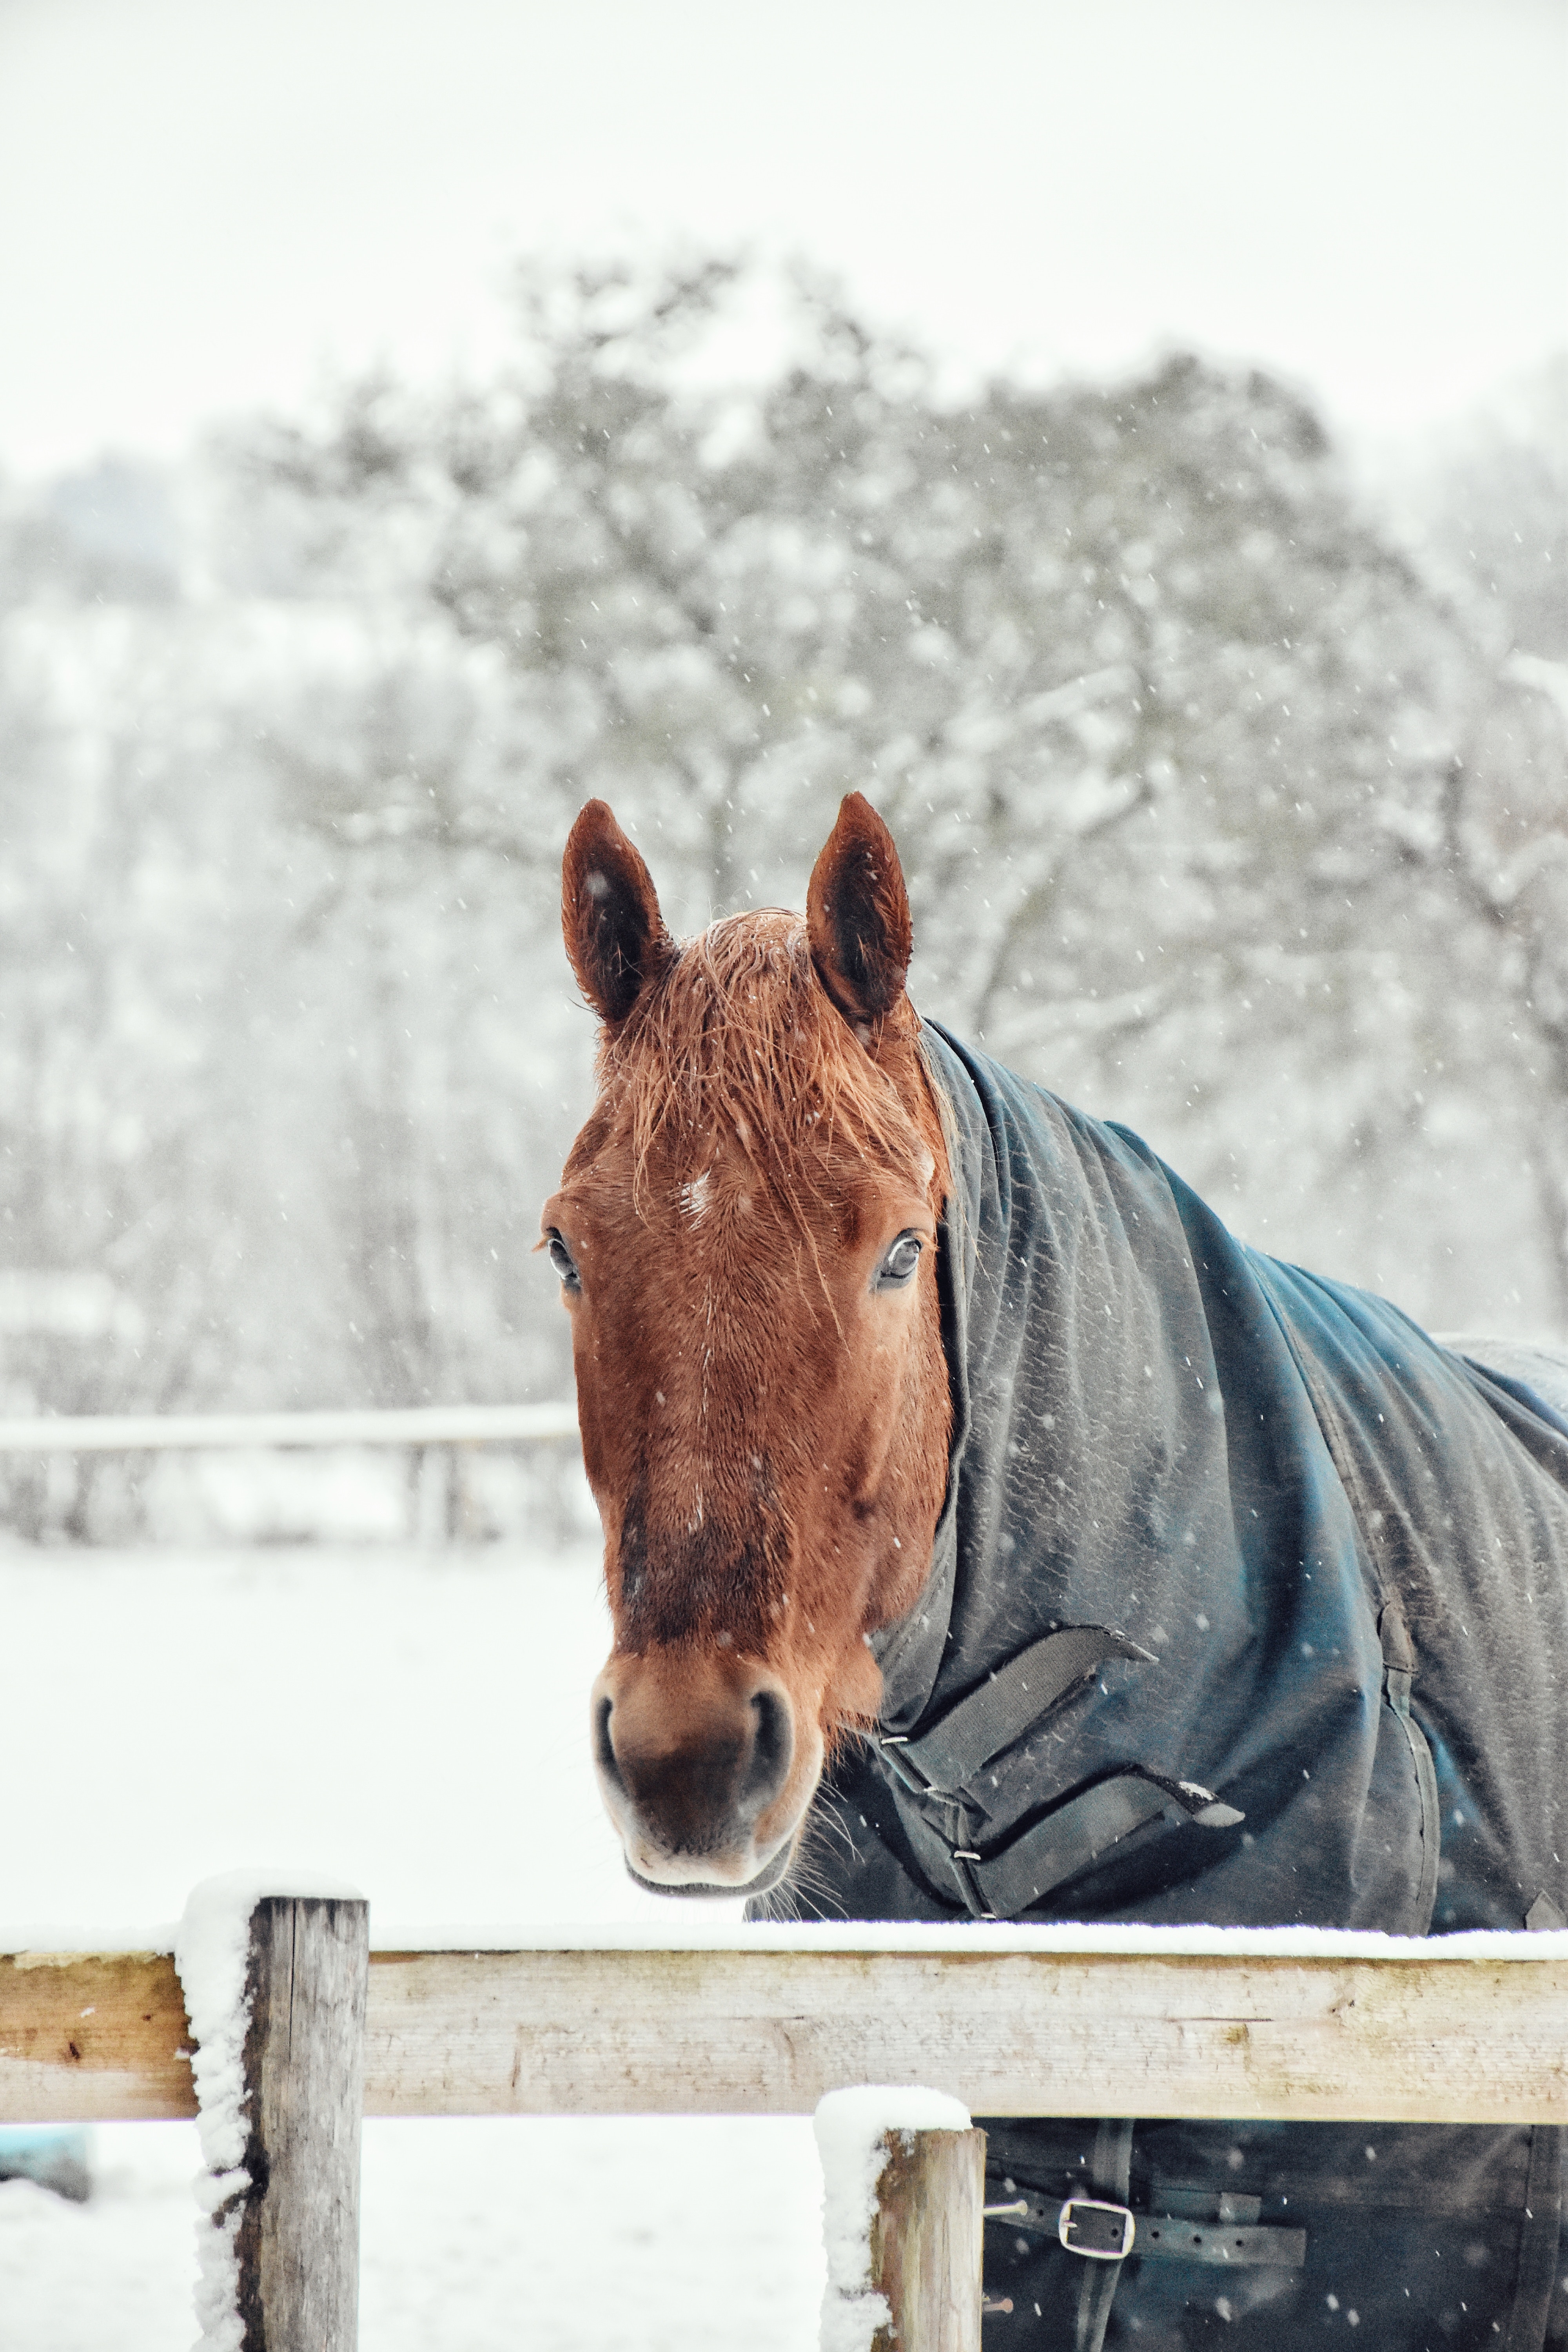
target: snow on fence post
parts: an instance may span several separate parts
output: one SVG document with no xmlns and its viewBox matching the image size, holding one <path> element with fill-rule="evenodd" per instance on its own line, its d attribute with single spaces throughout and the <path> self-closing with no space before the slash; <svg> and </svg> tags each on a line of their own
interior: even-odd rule
<svg viewBox="0 0 1568 2352">
<path fill-rule="evenodd" d="M 288 1874 L 237 1874 L 195 1889 L 182 1921 L 175 1954 L 196 2049 L 193 2063 L 207 2178 L 200 2184 L 198 2313 L 204 2352 L 354 2352 L 357 2339 L 360 2155 L 368 1959 L 368 1905 L 354 1891 Z M 281 1883 L 298 1890 L 286 1895 L 265 1891 Z"/>
<path fill-rule="evenodd" d="M 972 2128 L 967 2109 L 945 2094 L 913 2088 L 865 2087 L 829 2093 L 816 2108 L 815 2129 L 824 2171 L 825 2234 L 828 2277 L 822 2312 L 820 2352 L 980 2352 L 985 2134 Z"/>
</svg>

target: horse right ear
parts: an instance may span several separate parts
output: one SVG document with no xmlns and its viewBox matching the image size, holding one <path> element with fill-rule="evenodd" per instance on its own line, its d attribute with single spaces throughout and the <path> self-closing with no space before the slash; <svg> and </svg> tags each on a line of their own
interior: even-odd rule
<svg viewBox="0 0 1568 2352">
<path fill-rule="evenodd" d="M 595 799 L 583 807 L 568 837 L 563 868 L 563 926 L 567 954 L 583 994 L 606 1023 L 618 1025 L 629 1014 L 645 987 L 666 969 L 677 954 L 676 944 L 664 923 L 648 868 L 604 802 Z"/>
<path fill-rule="evenodd" d="M 836 824 L 813 869 L 807 894 L 807 938 L 814 966 L 829 996 L 866 1045 L 871 1043 L 871 1030 L 901 997 L 912 949 L 912 925 L 907 891 L 897 851 L 889 829 L 863 794 L 852 793 L 844 798 Z"/>
</svg>

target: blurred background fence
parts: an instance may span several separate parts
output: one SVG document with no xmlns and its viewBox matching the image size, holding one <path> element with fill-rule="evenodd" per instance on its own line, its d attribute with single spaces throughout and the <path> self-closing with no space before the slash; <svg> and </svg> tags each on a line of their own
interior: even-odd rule
<svg viewBox="0 0 1568 2352">
<path fill-rule="evenodd" d="M 872 330 L 805 272 L 786 285 L 784 355 L 767 379 L 734 388 L 706 356 L 747 278 L 721 258 L 663 268 L 519 270 L 512 358 L 486 379 L 437 394 L 378 377 L 302 416 L 236 427 L 178 467 L 113 462 L 0 502 L 0 1414 L 201 1412 L 539 1402 L 571 1393 L 554 1278 L 531 1255 L 539 1209 L 587 1099 L 594 1024 L 573 998 L 555 926 L 559 850 L 575 806 L 596 792 L 636 830 L 678 929 L 754 902 L 796 904 L 841 793 L 865 788 L 895 828 L 914 894 L 920 1006 L 1096 1113 L 1127 1118 L 1257 1244 L 1383 1290 L 1436 1326 L 1541 1336 L 1568 1331 L 1568 566 L 1563 364 L 1520 387 L 1512 410 L 1369 498 L 1304 399 L 1275 380 L 1177 355 L 1128 382 L 1034 389 L 1001 379 L 954 408 L 920 352 Z M 0 1525 L 90 1538 L 172 1527 L 183 1507 L 114 1456 L 1 1457 Z"/>
<path fill-rule="evenodd" d="M 51 1416 L 0 1421 L 0 1463 L 7 1466 L 12 1531 L 35 1541 L 119 1541 L 142 1535 L 163 1543 L 294 1542 L 319 1539 L 432 1545 L 525 1538 L 548 1546 L 567 1542 L 598 1524 L 578 1456 L 576 1408 L 562 1404 L 253 1414 Z"/>
</svg>

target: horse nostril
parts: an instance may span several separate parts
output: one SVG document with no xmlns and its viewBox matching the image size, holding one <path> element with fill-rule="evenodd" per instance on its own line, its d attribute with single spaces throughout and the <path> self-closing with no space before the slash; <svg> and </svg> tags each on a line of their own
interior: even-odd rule
<svg viewBox="0 0 1568 2352">
<path fill-rule="evenodd" d="M 616 1789 L 624 1788 L 623 1777 L 615 1752 L 610 1729 L 613 1703 L 609 1696 L 602 1696 L 594 1707 L 592 1729 L 595 1761 L 600 1773 Z"/>
<path fill-rule="evenodd" d="M 754 1814 L 763 1809 L 778 1793 L 787 1778 L 793 1757 L 794 1739 L 792 1716 L 788 1702 L 782 1695 L 766 1688 L 755 1692 L 750 1701 L 753 1730 L 752 1753 L 740 1795 L 742 1809 Z"/>
</svg>

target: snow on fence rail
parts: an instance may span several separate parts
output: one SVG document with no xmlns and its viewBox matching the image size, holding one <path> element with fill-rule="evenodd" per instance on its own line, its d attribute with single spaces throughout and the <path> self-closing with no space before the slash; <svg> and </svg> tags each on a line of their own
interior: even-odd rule
<svg viewBox="0 0 1568 2352">
<path fill-rule="evenodd" d="M 1312 1931 L 754 1928 L 655 1947 L 612 1931 L 564 1933 L 532 1946 L 368 1948 L 368 1906 L 349 1894 L 262 1895 L 251 1880 L 197 1891 L 180 1934 L 184 1982 L 168 1948 L 0 1954 L 0 2122 L 189 2116 L 200 2113 L 210 2178 L 201 2242 L 204 2340 L 279 2352 L 353 2352 L 358 2251 L 359 2116 L 807 2112 L 842 2085 L 920 2083 L 980 2114 L 1568 2123 L 1568 1934 L 1469 1936 L 1427 1943 Z M 893 2131 L 877 2154 L 865 2289 L 847 2276 L 829 2294 L 824 2344 L 867 2343 L 894 2322 L 906 2352 L 979 2352 L 979 2134 Z"/>
</svg>

